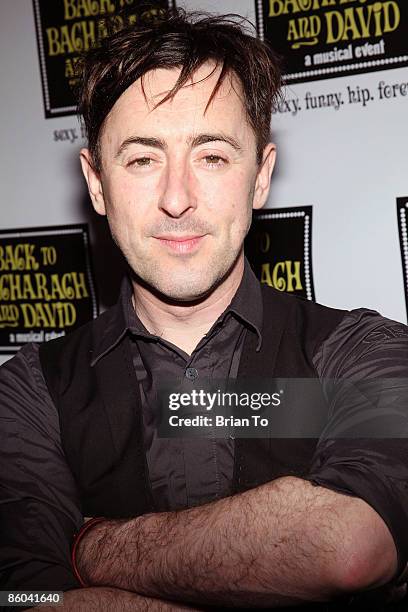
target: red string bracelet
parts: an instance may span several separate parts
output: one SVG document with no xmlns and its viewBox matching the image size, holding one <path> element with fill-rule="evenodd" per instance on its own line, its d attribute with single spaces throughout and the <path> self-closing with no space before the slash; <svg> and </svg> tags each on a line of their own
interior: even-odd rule
<svg viewBox="0 0 408 612">
<path fill-rule="evenodd" d="M 106 520 L 108 520 L 104 517 L 94 517 L 85 523 L 78 532 L 75 537 L 74 542 L 72 547 L 71 558 L 72 567 L 75 575 L 80 584 L 84 588 L 89 586 L 82 578 L 78 570 L 76 562 L 76 555 L 78 546 L 80 542 L 88 531 L 94 527 L 97 524 Z"/>
</svg>

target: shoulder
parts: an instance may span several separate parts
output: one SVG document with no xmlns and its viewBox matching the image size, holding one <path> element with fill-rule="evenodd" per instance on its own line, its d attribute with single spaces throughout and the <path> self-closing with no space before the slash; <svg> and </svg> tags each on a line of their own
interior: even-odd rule
<svg viewBox="0 0 408 612">
<path fill-rule="evenodd" d="M 315 358 L 319 368 L 324 376 L 343 376 L 381 374 L 390 377 L 400 375 L 403 371 L 408 377 L 408 328 L 405 324 L 386 318 L 376 311 L 364 308 L 360 308 L 347 313 L 332 332 L 320 346 Z"/>
<path fill-rule="evenodd" d="M 295 314 L 298 320 L 303 318 L 309 320 L 318 317 L 329 320 L 340 320 L 348 311 L 335 308 L 320 304 L 309 300 L 301 296 L 279 291 L 266 285 L 261 285 L 263 300 L 265 304 L 272 306 L 273 310 L 281 310 L 289 311 L 292 316 Z"/>
<path fill-rule="evenodd" d="M 0 370 L 0 384 L 3 391 L 11 384 L 19 382 L 23 386 L 30 385 L 34 388 L 41 387 L 41 369 L 39 359 L 39 345 L 35 343 L 28 343 L 23 347 L 10 359 L 1 365 Z"/>
<path fill-rule="evenodd" d="M 58 416 L 48 391 L 43 375 L 39 357 L 39 345 L 30 343 L 25 346 L 11 359 L 2 365 L 0 369 L 0 417 L 4 426 L 8 425 L 21 431 L 22 427 L 28 428 L 57 441 L 59 435 L 59 429 Z"/>
<path fill-rule="evenodd" d="M 330 307 L 311 301 L 299 296 L 278 291 L 262 284 L 262 291 L 265 320 L 285 328 L 286 332 L 290 333 L 298 338 L 309 354 L 314 354 L 322 343 L 333 331 L 348 313 L 347 311 Z"/>
</svg>

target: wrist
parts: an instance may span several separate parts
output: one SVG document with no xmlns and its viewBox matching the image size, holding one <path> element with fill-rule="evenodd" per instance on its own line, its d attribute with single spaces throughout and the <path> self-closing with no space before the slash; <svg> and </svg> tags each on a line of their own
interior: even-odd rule
<svg viewBox="0 0 408 612">
<path fill-rule="evenodd" d="M 81 528 L 75 536 L 71 553 L 71 561 L 74 574 L 82 588 L 85 588 L 94 585 L 93 578 L 90 574 L 90 569 L 93 565 L 86 562 L 89 557 L 89 546 L 92 542 L 93 557 L 100 557 L 95 549 L 100 545 L 103 534 L 105 532 L 107 519 L 103 517 L 95 517 L 84 523 Z"/>
</svg>

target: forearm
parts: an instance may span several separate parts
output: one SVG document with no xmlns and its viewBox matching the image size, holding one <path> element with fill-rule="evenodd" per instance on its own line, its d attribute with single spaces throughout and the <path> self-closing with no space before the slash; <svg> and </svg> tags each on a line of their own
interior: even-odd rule
<svg viewBox="0 0 408 612">
<path fill-rule="evenodd" d="M 198 609 L 180 604 L 152 598 L 141 596 L 135 593 L 109 587 L 94 587 L 69 591 L 64 593 L 64 602 L 62 606 L 54 607 L 55 606 L 45 607 L 41 606 L 41 612 L 89 612 L 93 610 L 96 612 L 136 612 L 162 612 L 193 611 Z M 39 608 L 31 608 L 33 612 Z"/>
<path fill-rule="evenodd" d="M 197 508 L 179 512 L 147 515 L 130 521 L 109 521 L 96 526 L 84 539 L 78 551 L 78 567 L 90 584 L 111 585 L 152 596 L 166 597 L 202 603 L 232 605 L 283 606 L 308 601 L 325 601 L 354 587 L 347 582 L 359 560 L 348 557 L 350 540 L 356 532 L 355 524 L 367 525 L 364 502 L 318 487 L 297 478 L 283 478 L 239 495 Z M 375 536 L 369 523 L 363 537 L 369 541 Z M 378 555 L 384 557 L 379 548 Z"/>
</svg>

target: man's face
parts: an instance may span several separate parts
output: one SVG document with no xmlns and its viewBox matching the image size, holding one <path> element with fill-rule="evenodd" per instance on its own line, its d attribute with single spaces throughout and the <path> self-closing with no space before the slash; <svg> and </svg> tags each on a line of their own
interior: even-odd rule
<svg viewBox="0 0 408 612">
<path fill-rule="evenodd" d="M 243 242 L 250 225 L 252 208 L 258 208 L 265 204 L 275 149 L 269 144 L 264 153 L 265 162 L 260 168 L 256 161 L 256 142 L 254 133 L 247 120 L 242 102 L 236 91 L 241 92 L 238 83 L 227 77 L 206 111 L 206 106 L 219 74 L 218 69 L 209 77 L 213 66 L 207 63 L 194 74 L 193 84 L 189 83 L 170 100 L 154 109 L 154 107 L 174 85 L 179 73 L 178 69 L 160 69 L 149 72 L 143 79 L 144 94 L 139 80 L 129 87 L 117 101 L 106 119 L 100 138 L 102 169 L 99 176 L 91 169 L 88 151 L 82 151 L 82 161 L 95 209 L 101 214 L 107 214 L 112 234 L 136 275 L 162 295 L 175 300 L 190 301 L 203 298 L 232 275 L 242 273 Z"/>
</svg>

